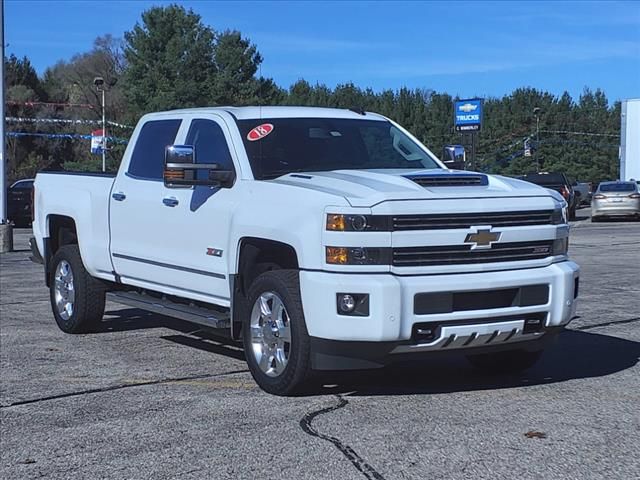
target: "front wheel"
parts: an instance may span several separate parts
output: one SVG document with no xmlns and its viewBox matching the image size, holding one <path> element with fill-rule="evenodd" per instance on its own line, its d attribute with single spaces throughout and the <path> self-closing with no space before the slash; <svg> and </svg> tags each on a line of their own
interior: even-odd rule
<svg viewBox="0 0 640 480">
<path fill-rule="evenodd" d="M 519 350 L 513 350 L 500 352 L 483 354 L 468 355 L 467 360 L 475 367 L 489 373 L 517 373 L 528 369 L 534 366 L 540 358 L 543 352 L 542 350 L 531 351 Z"/>
<path fill-rule="evenodd" d="M 83 264 L 77 245 L 65 245 L 58 250 L 51 261 L 49 284 L 50 288 L 50 297 L 53 313 L 58 326 L 64 333 L 82 333 L 92 330 L 103 318 L 105 307 L 105 287 L 100 281 L 90 276 Z"/>
<path fill-rule="evenodd" d="M 246 360 L 254 380 L 266 392 L 277 395 L 288 395 L 297 392 L 310 377 L 310 342 L 305 323 L 300 293 L 298 272 L 293 270 L 272 270 L 259 275 L 249 288 L 247 305 L 251 310 L 243 313 L 243 338 Z"/>
</svg>

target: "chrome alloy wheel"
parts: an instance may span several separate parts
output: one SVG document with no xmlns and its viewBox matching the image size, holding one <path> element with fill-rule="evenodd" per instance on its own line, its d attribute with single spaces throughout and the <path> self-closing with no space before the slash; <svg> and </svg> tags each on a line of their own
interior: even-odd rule
<svg viewBox="0 0 640 480">
<path fill-rule="evenodd" d="M 282 373 L 287 365 L 291 349 L 291 335 L 290 318 L 281 298 L 275 292 L 263 292 L 255 302 L 251 314 L 251 346 L 255 360 L 262 372 L 271 377 L 277 377 Z"/>
<path fill-rule="evenodd" d="M 62 260 L 57 266 L 54 277 L 54 298 L 57 309 L 60 316 L 63 320 L 69 320 L 73 313 L 75 297 L 75 293 L 73 272 L 70 265 L 66 260 Z"/>
</svg>

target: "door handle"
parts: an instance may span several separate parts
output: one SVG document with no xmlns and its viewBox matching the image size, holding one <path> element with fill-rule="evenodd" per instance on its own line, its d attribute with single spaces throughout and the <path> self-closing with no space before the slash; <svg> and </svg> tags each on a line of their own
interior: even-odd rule
<svg viewBox="0 0 640 480">
<path fill-rule="evenodd" d="M 174 207 L 178 205 L 179 203 L 178 199 L 177 199 L 173 197 L 165 197 L 167 198 L 163 198 L 163 203 L 165 206 Z"/>
<path fill-rule="evenodd" d="M 126 199 L 126 195 L 124 193 L 120 192 L 115 192 L 112 194 L 112 198 L 117 201 L 122 201 Z"/>
</svg>

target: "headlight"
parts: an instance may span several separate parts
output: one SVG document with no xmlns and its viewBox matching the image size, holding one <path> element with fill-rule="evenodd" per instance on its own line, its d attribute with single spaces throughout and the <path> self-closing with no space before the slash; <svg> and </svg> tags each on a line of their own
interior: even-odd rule
<svg viewBox="0 0 640 480">
<path fill-rule="evenodd" d="M 556 256 L 563 255 L 567 255 L 568 252 L 569 240 L 568 236 L 560 239 L 557 239 L 553 242 L 552 255 Z"/>
<path fill-rule="evenodd" d="M 391 248 L 353 247 L 326 247 L 326 263 L 336 265 L 389 265 L 391 257 Z"/>
<path fill-rule="evenodd" d="M 363 215 L 355 214 L 327 214 L 326 229 L 329 231 L 390 231 L 390 217 L 386 216 Z"/>
<path fill-rule="evenodd" d="M 555 208 L 552 215 L 552 224 L 557 225 L 562 224 L 566 224 L 567 222 L 567 210 L 566 206 Z"/>
</svg>

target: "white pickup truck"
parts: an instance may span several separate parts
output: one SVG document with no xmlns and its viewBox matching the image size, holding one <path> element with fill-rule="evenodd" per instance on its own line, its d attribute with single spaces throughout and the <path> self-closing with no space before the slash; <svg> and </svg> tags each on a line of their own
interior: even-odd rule
<svg viewBox="0 0 640 480">
<path fill-rule="evenodd" d="M 574 318 L 580 268 L 567 257 L 569 229 L 565 202 L 559 194 L 519 180 L 471 172 L 450 170 L 411 134 L 391 120 L 374 113 L 334 109 L 291 107 L 232 107 L 179 110 L 145 115 L 138 123 L 116 175 L 40 172 L 35 181 L 34 255 L 43 259 L 55 322 L 66 333 L 79 333 L 96 328 L 103 317 L 106 297 L 117 302 L 223 330 L 243 342 L 250 371 L 260 387 L 273 394 L 291 394 L 307 382 L 313 371 L 375 368 L 401 359 L 417 361 L 424 354 L 457 350 L 478 367 L 496 371 L 521 370 L 533 365 L 547 342 Z"/>
</svg>

